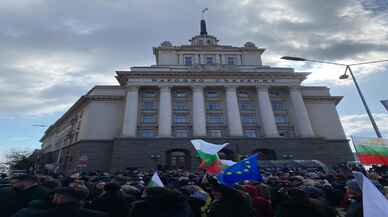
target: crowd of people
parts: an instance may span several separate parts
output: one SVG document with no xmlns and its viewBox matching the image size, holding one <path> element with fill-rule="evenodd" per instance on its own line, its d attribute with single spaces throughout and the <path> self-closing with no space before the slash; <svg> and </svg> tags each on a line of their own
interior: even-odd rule
<svg viewBox="0 0 388 217">
<path fill-rule="evenodd" d="M 329 172 L 316 168 L 262 168 L 261 173 L 264 179 L 262 182 L 250 181 L 244 181 L 232 186 L 227 186 L 219 183 L 215 177 L 205 175 L 201 172 L 194 173 L 178 169 L 169 169 L 158 171 L 159 176 L 165 187 L 152 187 L 146 186 L 154 171 L 149 171 L 132 169 L 112 174 L 100 171 L 87 173 L 75 173 L 69 176 L 60 175 L 34 175 L 24 174 L 8 177 L 4 175 L 0 178 L 0 213 L 2 217 L 122 217 L 306 217 L 333 217 L 337 216 L 356 217 L 362 216 L 362 196 L 361 189 L 352 176 L 352 170 L 362 170 L 362 168 L 351 168 L 344 166 L 338 166 Z M 374 168 L 369 171 L 363 171 L 375 184 L 379 190 L 387 195 L 388 191 L 388 177 L 384 169 Z"/>
</svg>

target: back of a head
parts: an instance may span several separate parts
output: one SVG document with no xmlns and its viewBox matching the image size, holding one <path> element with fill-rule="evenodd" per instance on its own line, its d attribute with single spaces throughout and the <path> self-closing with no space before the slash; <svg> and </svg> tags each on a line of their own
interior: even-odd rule
<svg viewBox="0 0 388 217">
<path fill-rule="evenodd" d="M 120 190 L 121 188 L 119 184 L 112 182 L 113 183 L 109 183 L 105 184 L 104 189 L 107 192 L 116 192 Z"/>
</svg>

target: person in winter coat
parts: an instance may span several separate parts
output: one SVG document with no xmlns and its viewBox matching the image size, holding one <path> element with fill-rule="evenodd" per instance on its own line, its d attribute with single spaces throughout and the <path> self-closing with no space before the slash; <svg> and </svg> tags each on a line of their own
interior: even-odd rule
<svg viewBox="0 0 388 217">
<path fill-rule="evenodd" d="M 251 217 L 255 216 L 249 196 L 231 187 L 230 187 L 214 182 L 212 184 L 212 190 L 211 194 L 213 198 L 213 201 L 208 210 L 207 217 Z"/>
<path fill-rule="evenodd" d="M 35 176 L 27 175 L 19 175 L 11 178 L 12 189 L 3 189 L 3 191 L 0 195 L 0 212 L 1 216 L 8 217 L 15 213 L 19 210 L 28 206 L 29 203 L 34 200 L 48 200 L 48 190 L 38 185 L 37 180 Z"/>
<path fill-rule="evenodd" d="M 346 212 L 346 217 L 363 217 L 362 195 L 362 193 L 361 189 L 358 184 L 356 180 L 349 180 L 346 184 L 347 193 L 351 201 L 351 202 Z"/>
<path fill-rule="evenodd" d="M 34 201 L 30 203 L 30 207 L 21 209 L 11 217 L 108 217 L 108 215 L 102 212 L 86 209 L 82 208 L 82 202 L 87 196 L 87 192 L 72 188 L 68 187 L 56 189 L 54 195 L 50 203 L 45 203 L 45 201 Z"/>
<path fill-rule="evenodd" d="M 207 192 L 206 192 L 198 186 L 194 185 L 186 185 L 181 188 L 181 192 L 185 195 L 191 208 L 193 215 L 193 217 L 201 217 L 206 204 L 210 199 L 210 197 Z"/>
<path fill-rule="evenodd" d="M 150 188 L 146 188 L 142 196 L 143 199 L 133 203 L 132 206 L 129 217 L 192 217 L 192 212 L 190 207 L 188 203 L 183 194 L 175 190 L 159 187 L 152 187 Z"/>
<path fill-rule="evenodd" d="M 320 207 L 318 207 L 318 204 L 312 202 L 307 196 L 305 192 L 300 189 L 293 188 L 295 189 L 289 189 L 289 199 L 288 199 L 280 204 L 275 216 L 278 217 L 327 217 L 320 211 L 324 209 Z"/>
<path fill-rule="evenodd" d="M 271 205 L 271 202 L 258 194 L 258 191 L 256 187 L 254 186 L 249 185 L 245 185 L 244 188 L 245 192 L 247 192 L 251 198 L 253 208 L 255 209 L 256 217 L 274 217 L 274 212 Z"/>
<path fill-rule="evenodd" d="M 108 213 L 110 217 L 127 217 L 129 210 L 129 206 L 125 198 L 120 190 L 121 188 L 118 184 L 114 183 L 109 183 L 104 186 L 104 193 L 103 193 L 92 203 L 91 208 L 97 210 L 102 211 Z"/>
</svg>

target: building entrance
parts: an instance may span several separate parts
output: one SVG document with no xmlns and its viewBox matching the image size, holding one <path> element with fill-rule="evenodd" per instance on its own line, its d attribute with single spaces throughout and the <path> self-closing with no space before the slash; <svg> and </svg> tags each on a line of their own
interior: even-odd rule
<svg viewBox="0 0 388 217">
<path fill-rule="evenodd" d="M 190 170 L 191 167 L 190 162 L 191 157 L 190 156 L 190 152 L 186 150 L 182 149 L 173 149 L 175 150 L 170 150 L 166 152 L 166 164 L 169 168 L 178 169 Z"/>
</svg>

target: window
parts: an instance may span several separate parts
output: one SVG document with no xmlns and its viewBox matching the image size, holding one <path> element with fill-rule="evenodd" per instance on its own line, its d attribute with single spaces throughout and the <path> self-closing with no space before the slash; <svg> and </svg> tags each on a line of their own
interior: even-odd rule
<svg viewBox="0 0 388 217">
<path fill-rule="evenodd" d="M 276 96 L 274 97 L 279 96 L 287 96 L 287 92 L 283 90 L 279 89 L 270 89 L 269 91 L 269 95 L 272 96 Z"/>
<path fill-rule="evenodd" d="M 218 92 L 216 91 L 208 91 L 207 94 L 208 97 L 211 98 L 218 97 Z"/>
<path fill-rule="evenodd" d="M 185 65 L 192 65 L 193 63 L 193 58 L 190 56 L 186 56 L 185 55 L 184 60 Z"/>
<path fill-rule="evenodd" d="M 220 129 L 210 129 L 212 130 L 208 130 L 208 136 L 213 137 L 222 137 L 223 135 L 223 131 Z"/>
<path fill-rule="evenodd" d="M 255 124 L 256 122 L 256 117 L 252 115 L 244 115 L 240 117 L 242 118 L 241 119 L 242 123 L 247 124 Z"/>
<path fill-rule="evenodd" d="M 143 91 L 143 96 L 146 97 L 152 97 L 156 96 L 156 92 L 154 91 L 145 91 L 144 93 Z"/>
<path fill-rule="evenodd" d="M 207 106 L 207 109 L 210 110 L 221 110 L 223 109 L 223 105 L 221 103 L 213 102 L 209 102 Z"/>
<path fill-rule="evenodd" d="M 289 132 L 288 128 L 280 128 L 279 130 L 278 128 L 279 135 L 283 137 L 289 137 Z"/>
<path fill-rule="evenodd" d="M 230 65 L 235 65 L 236 64 L 235 61 L 235 57 L 233 57 L 229 56 L 228 58 L 227 56 L 227 64 Z"/>
<path fill-rule="evenodd" d="M 208 119 L 207 117 L 209 123 L 215 123 L 215 124 L 219 123 L 223 123 L 224 121 L 224 119 L 222 115 L 208 115 Z"/>
<path fill-rule="evenodd" d="M 207 56 L 206 59 L 206 64 L 214 64 L 214 58 L 210 56 Z"/>
<path fill-rule="evenodd" d="M 186 105 L 187 103 L 183 101 L 182 101 L 179 101 L 175 102 L 175 110 L 182 111 L 188 110 L 187 109 Z"/>
<path fill-rule="evenodd" d="M 274 112 L 279 111 L 287 111 L 287 105 L 285 101 L 272 101 L 271 104 L 272 102 L 272 107 Z"/>
<path fill-rule="evenodd" d="M 153 101 L 144 101 L 143 104 L 143 109 L 146 110 L 154 110 L 155 108 L 155 106 L 153 105 L 155 105 Z"/>
<path fill-rule="evenodd" d="M 240 91 L 239 93 L 238 91 L 238 96 L 241 97 L 249 97 L 249 93 L 245 91 Z"/>
<path fill-rule="evenodd" d="M 143 118 L 143 123 L 155 123 L 155 120 L 154 116 L 150 115 L 144 115 Z"/>
<path fill-rule="evenodd" d="M 188 130 L 186 129 L 176 129 L 175 132 L 175 136 L 178 137 L 188 137 Z"/>
<path fill-rule="evenodd" d="M 151 129 L 143 129 L 142 134 L 143 137 L 154 137 L 155 135 L 153 130 Z"/>
<path fill-rule="evenodd" d="M 182 115 L 176 115 L 175 118 L 175 123 L 179 123 L 177 124 L 182 123 L 187 123 L 187 119 L 186 116 Z"/>
<path fill-rule="evenodd" d="M 278 124 L 287 124 L 288 122 L 288 116 L 286 115 L 275 115 L 275 122 Z"/>
<path fill-rule="evenodd" d="M 179 91 L 180 92 L 176 92 L 176 97 L 183 97 L 187 96 L 187 92 Z"/>
<path fill-rule="evenodd" d="M 248 111 L 255 110 L 255 106 L 254 103 L 253 103 L 249 101 L 244 101 L 240 102 L 240 109 L 243 111 Z"/>
<path fill-rule="evenodd" d="M 253 138 L 257 137 L 257 133 L 255 129 L 248 129 L 244 130 L 244 135 L 247 137 Z"/>
</svg>

